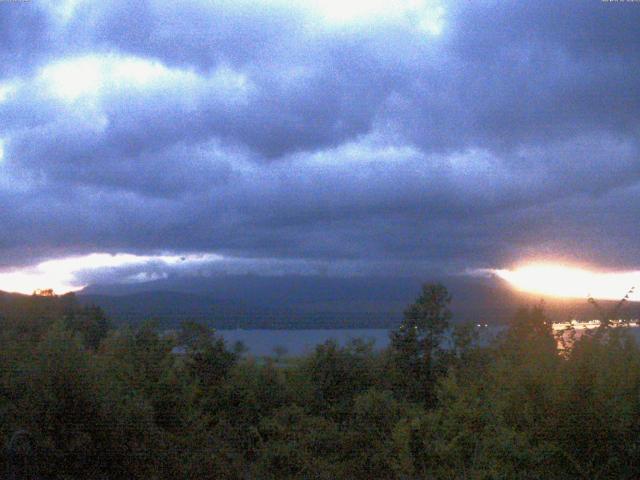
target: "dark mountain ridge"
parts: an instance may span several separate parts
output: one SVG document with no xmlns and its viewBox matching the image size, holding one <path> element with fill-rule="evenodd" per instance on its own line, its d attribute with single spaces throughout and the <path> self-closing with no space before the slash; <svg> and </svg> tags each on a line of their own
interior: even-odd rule
<svg viewBox="0 0 640 480">
<path fill-rule="evenodd" d="M 93 285 L 78 294 L 81 303 L 94 303 L 104 308 L 108 314 L 118 322 L 136 323 L 146 318 L 154 318 L 164 324 L 173 326 L 186 319 L 206 322 L 217 328 L 385 328 L 394 327 L 400 322 L 404 308 L 416 299 L 424 280 L 407 277 L 336 277 L 291 275 L 282 276 L 229 275 L 216 277 L 172 278 L 136 285 Z M 560 299 L 516 292 L 501 279 L 493 277 L 449 276 L 439 279 L 451 292 L 454 321 L 494 324 L 502 324 L 509 320 L 519 307 L 533 305 L 543 301 L 548 315 L 556 322 L 575 318 L 582 320 L 597 318 L 597 310 L 584 299 Z M 640 316 L 640 303 L 633 302 L 624 306 L 623 314 L 635 317 Z M 616 302 L 602 301 L 601 305 L 605 310 L 613 308 Z"/>
<path fill-rule="evenodd" d="M 101 307 L 115 324 L 138 324 L 146 320 L 156 320 L 162 327 L 172 328 L 187 320 L 202 322 L 219 329 L 252 328 L 393 328 L 401 321 L 403 311 L 419 294 L 422 281 L 416 278 L 368 277 L 337 278 L 322 276 L 282 276 L 229 275 L 203 278 L 174 278 L 139 284 L 93 285 L 72 296 L 82 305 L 96 305 Z M 564 321 L 575 318 L 582 320 L 598 318 L 598 311 L 584 299 L 560 299 L 516 292 L 498 277 L 448 276 L 439 280 L 447 286 L 453 297 L 452 308 L 454 322 L 469 322 L 495 325 L 507 322 L 520 307 L 533 305 L 543 301 L 548 315 L 553 321 Z M 0 292 L 0 314 L 17 316 L 22 308 L 35 308 L 30 296 Z M 640 302 L 628 302 L 621 311 L 621 316 L 640 318 Z M 51 309 L 44 297 L 34 304 L 44 312 Z M 603 301 L 599 303 L 604 310 L 611 310 L 617 302 Z"/>
</svg>

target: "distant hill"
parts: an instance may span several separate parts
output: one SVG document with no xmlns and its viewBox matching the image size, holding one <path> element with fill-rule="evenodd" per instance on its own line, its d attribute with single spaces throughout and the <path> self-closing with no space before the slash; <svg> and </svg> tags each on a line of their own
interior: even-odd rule
<svg viewBox="0 0 640 480">
<path fill-rule="evenodd" d="M 68 294 L 60 296 L 35 296 L 4 292 L 0 291 L 0 318 L 7 319 L 12 322 L 30 322 L 34 321 L 38 322 L 44 319 L 48 319 L 52 320 L 66 315 L 78 307 L 77 297 L 73 294 Z"/>
<path fill-rule="evenodd" d="M 145 320 L 154 319 L 164 328 L 175 327 L 185 320 L 193 320 L 206 323 L 218 329 L 254 328 L 388 328 L 396 326 L 401 321 L 404 308 L 415 300 L 424 281 L 414 278 L 368 277 L 334 278 L 321 276 L 279 276 L 230 275 L 208 278 L 173 278 L 148 283 L 121 285 L 92 285 L 74 296 L 81 305 L 97 305 L 102 307 L 115 324 L 138 324 Z M 461 276 L 451 276 L 439 279 L 453 295 L 452 308 L 455 322 L 502 324 L 509 320 L 520 306 L 533 305 L 544 299 L 546 313 L 556 322 L 575 318 L 583 320 L 597 318 L 597 311 L 584 299 L 555 299 L 514 292 L 502 279 Z M 73 299 L 74 295 L 52 298 L 38 297 L 0 292 L 0 316 L 20 317 L 21 313 L 28 311 L 31 316 L 50 316 L 65 310 Z M 640 318 L 640 303 L 634 302 L 624 306 L 623 315 Z M 610 309 L 617 302 L 601 302 L 603 308 Z"/>
<path fill-rule="evenodd" d="M 118 324 L 128 323 L 135 324 L 148 319 L 156 320 L 164 327 L 174 327 L 184 320 L 192 320 L 209 324 L 218 329 L 253 328 L 352 328 L 356 327 L 385 328 L 395 324 L 398 317 L 397 312 L 392 310 L 385 310 L 383 306 L 363 306 L 359 308 L 354 304 L 276 304 L 272 306 L 219 300 L 215 297 L 207 295 L 165 291 L 151 291 L 121 295 L 105 295 L 81 294 L 77 296 L 81 303 L 87 305 L 98 305 Z"/>
<path fill-rule="evenodd" d="M 100 305 L 116 323 L 135 323 L 152 318 L 167 327 L 174 326 L 185 320 L 195 320 L 208 323 L 219 329 L 239 328 L 387 328 L 395 326 L 400 322 L 404 308 L 413 301 L 419 293 L 422 280 L 414 278 L 364 277 L 335 278 L 323 276 L 279 276 L 230 275 L 204 278 L 173 278 L 140 284 L 124 285 L 92 285 L 77 295 L 81 303 Z M 569 300 L 548 298 L 515 292 L 502 279 L 461 276 L 451 276 L 440 279 L 452 293 L 454 321 L 496 324 L 505 323 L 520 306 L 532 305 L 544 299 L 548 314 L 553 320 L 560 321 L 572 318 L 587 319 L 596 317 L 596 310 L 585 300 Z M 633 303 L 624 308 L 627 314 L 636 317 L 640 316 L 640 304 Z M 602 302 L 603 307 L 609 308 L 616 302 Z"/>
</svg>

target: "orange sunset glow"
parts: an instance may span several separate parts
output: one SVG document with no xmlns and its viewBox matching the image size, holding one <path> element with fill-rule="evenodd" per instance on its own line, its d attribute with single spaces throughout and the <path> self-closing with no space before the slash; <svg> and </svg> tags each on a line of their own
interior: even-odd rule
<svg viewBox="0 0 640 480">
<path fill-rule="evenodd" d="M 496 275 L 505 280 L 516 290 L 529 293 L 555 297 L 570 298 L 586 298 L 590 296 L 598 299 L 609 300 L 619 300 L 624 297 L 631 288 L 640 284 L 640 271 L 602 272 L 558 264 L 538 263 L 533 263 L 513 269 L 502 269 L 493 271 Z M 629 300 L 640 300 L 636 292 L 630 296 Z"/>
</svg>

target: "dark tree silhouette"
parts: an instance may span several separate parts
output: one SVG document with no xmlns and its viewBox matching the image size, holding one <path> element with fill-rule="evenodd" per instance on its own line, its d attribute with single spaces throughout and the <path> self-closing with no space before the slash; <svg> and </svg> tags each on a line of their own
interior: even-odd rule
<svg viewBox="0 0 640 480">
<path fill-rule="evenodd" d="M 446 287 L 440 284 L 425 284 L 418 299 L 404 311 L 404 319 L 399 328 L 391 333 L 391 346 L 397 370 L 400 376 L 397 380 L 404 385 L 407 395 L 415 400 L 431 400 L 433 383 L 437 368 L 436 362 L 441 349 L 442 338 L 448 328 L 452 314 L 449 308 L 451 297 Z"/>
</svg>

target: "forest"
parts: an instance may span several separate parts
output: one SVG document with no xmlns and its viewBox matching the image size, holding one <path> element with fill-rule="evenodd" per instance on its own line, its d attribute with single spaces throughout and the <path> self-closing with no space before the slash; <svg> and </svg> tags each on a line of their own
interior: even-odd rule
<svg viewBox="0 0 640 480">
<path fill-rule="evenodd" d="M 344 347 L 330 341 L 320 345 L 310 355 L 287 359 L 255 358 L 238 348 L 231 348 L 209 327 L 185 321 L 179 330 L 169 335 L 152 322 L 114 329 L 100 308 L 81 306 L 72 294 L 61 296 L 35 295 L 1 303 L 0 440 L 4 446 L 1 469 L 12 479 L 448 479 L 629 479 L 640 478 L 640 350 L 628 329 L 603 326 L 559 345 L 542 305 L 526 306 L 515 312 L 507 328 L 488 344 L 479 343 L 474 327 L 453 322 L 448 290 L 440 284 L 425 284 L 415 302 L 408 306 L 385 351 L 376 351 L 367 341 L 355 340 Z M 453 339 L 450 347 L 443 346 L 446 337 Z M 174 347 L 186 347 L 178 355 Z"/>
</svg>

